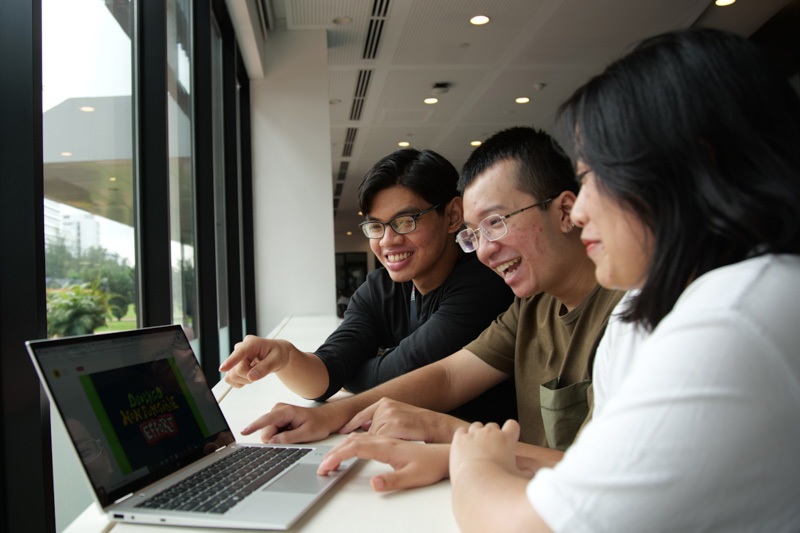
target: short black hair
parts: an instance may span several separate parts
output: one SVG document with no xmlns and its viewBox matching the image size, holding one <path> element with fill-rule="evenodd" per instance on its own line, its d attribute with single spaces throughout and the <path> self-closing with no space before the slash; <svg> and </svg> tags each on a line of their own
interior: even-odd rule
<svg viewBox="0 0 800 533">
<path fill-rule="evenodd" d="M 581 159 L 594 173 L 601 191 L 633 211 L 654 236 L 653 251 L 643 288 L 622 316 L 651 330 L 672 309 L 680 294 L 691 281 L 711 270 L 763 253 L 800 253 L 800 100 L 789 84 L 757 47 L 740 36 L 718 30 L 694 28 L 648 38 L 583 86 L 560 107 L 557 116 L 557 134 L 574 159 Z"/>
<path fill-rule="evenodd" d="M 577 193 L 578 187 L 570 160 L 555 140 L 546 132 L 530 127 L 519 126 L 506 129 L 496 133 L 474 150 L 463 167 L 458 184 L 459 191 L 463 194 L 464 189 L 480 174 L 493 165 L 504 160 L 516 161 L 518 167 L 516 188 L 529 194 L 534 198 L 540 201 L 557 196 L 566 190 Z M 549 203 L 540 208 L 547 209 Z"/>
<path fill-rule="evenodd" d="M 369 169 L 363 178 L 358 190 L 358 200 L 361 211 L 365 214 L 370 212 L 375 195 L 382 190 L 395 186 L 402 186 L 412 191 L 433 205 L 441 204 L 437 211 L 444 212 L 445 204 L 458 195 L 457 185 L 458 181 L 458 172 L 450 162 L 434 151 L 405 148 L 396 151 L 384 157 Z"/>
</svg>

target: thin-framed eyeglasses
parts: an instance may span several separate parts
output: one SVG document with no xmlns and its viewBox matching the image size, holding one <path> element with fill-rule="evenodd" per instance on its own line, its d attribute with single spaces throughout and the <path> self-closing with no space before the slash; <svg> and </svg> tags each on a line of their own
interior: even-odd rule
<svg viewBox="0 0 800 533">
<path fill-rule="evenodd" d="M 469 253 L 476 251 L 479 247 L 481 234 L 489 241 L 495 241 L 505 236 L 509 232 L 505 220 L 515 215 L 538 206 L 545 204 L 558 197 L 555 196 L 515 211 L 506 215 L 492 214 L 483 219 L 478 225 L 477 231 L 467 227 L 456 235 L 456 240 L 464 252 Z"/>
<path fill-rule="evenodd" d="M 78 443 L 77 447 L 81 458 L 84 463 L 93 461 L 99 457 L 103 452 L 103 448 L 99 439 L 88 439 Z"/>
<path fill-rule="evenodd" d="M 384 237 L 386 225 L 390 226 L 396 234 L 407 234 L 413 232 L 417 226 L 417 218 L 437 208 L 443 204 L 439 203 L 425 210 L 415 214 L 399 215 L 393 218 L 386 223 L 374 221 L 366 221 L 359 224 L 365 236 L 370 239 L 378 239 Z"/>
</svg>

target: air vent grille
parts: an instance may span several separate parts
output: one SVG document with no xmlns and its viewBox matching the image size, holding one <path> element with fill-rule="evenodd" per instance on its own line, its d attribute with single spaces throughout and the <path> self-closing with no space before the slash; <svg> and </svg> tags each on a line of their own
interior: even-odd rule
<svg viewBox="0 0 800 533">
<path fill-rule="evenodd" d="M 354 143 L 357 132 L 357 128 L 348 128 L 347 131 L 344 144 L 342 156 L 345 157 L 350 157 L 352 153 Z"/>
<path fill-rule="evenodd" d="M 377 55 L 389 6 L 389 0 L 374 0 L 373 4 L 372 15 L 369 24 L 368 31 L 364 46 L 363 55 L 363 59 L 375 59 Z"/>
<path fill-rule="evenodd" d="M 389 4 L 389 0 L 374 0 L 373 4 L 372 15 L 374 17 L 386 17 L 388 10 Z"/>
<path fill-rule="evenodd" d="M 365 59 L 375 59 L 377 56 L 377 52 L 383 30 L 384 23 L 384 19 L 376 19 L 371 19 L 362 57 Z"/>
<path fill-rule="evenodd" d="M 350 114 L 350 120 L 355 121 L 360 120 L 363 109 L 364 101 L 366 97 L 371 78 L 372 70 L 360 70 L 358 76 L 353 101 Z"/>
<path fill-rule="evenodd" d="M 341 183 L 341 182 L 336 184 L 334 192 L 334 196 L 336 197 L 340 197 L 342 192 L 344 183 Z"/>
<path fill-rule="evenodd" d="M 343 161 L 340 163 L 340 167 L 339 172 L 337 177 L 337 181 L 344 181 L 346 178 L 347 170 L 348 172 L 349 162 L 347 161 Z"/>
</svg>

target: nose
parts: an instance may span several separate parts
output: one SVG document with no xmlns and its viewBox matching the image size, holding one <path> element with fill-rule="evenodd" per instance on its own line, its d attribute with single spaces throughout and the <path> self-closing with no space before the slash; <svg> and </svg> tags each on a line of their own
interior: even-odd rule
<svg viewBox="0 0 800 533">
<path fill-rule="evenodd" d="M 384 235 L 379 239 L 381 246 L 386 246 L 399 241 L 403 239 L 404 236 L 402 234 L 398 234 L 391 226 L 387 225 L 384 230 Z"/>
<path fill-rule="evenodd" d="M 584 208 L 584 201 L 585 195 L 579 192 L 571 210 L 569 214 L 569 218 L 577 227 L 583 228 L 587 221 L 587 217 Z"/>
<path fill-rule="evenodd" d="M 479 244 L 476 252 L 480 261 L 487 266 L 490 266 L 490 259 L 491 257 L 501 245 L 499 241 L 490 241 L 486 238 L 479 239 Z"/>
</svg>

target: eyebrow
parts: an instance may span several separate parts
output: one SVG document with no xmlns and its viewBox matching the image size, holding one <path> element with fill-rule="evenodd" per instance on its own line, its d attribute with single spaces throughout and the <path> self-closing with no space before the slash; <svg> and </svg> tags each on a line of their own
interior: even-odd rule
<svg viewBox="0 0 800 533">
<path fill-rule="evenodd" d="M 494 204 L 486 208 L 479 212 L 478 216 L 479 218 L 479 222 L 488 216 L 495 214 L 507 213 L 508 211 L 506 207 L 502 204 Z M 467 227 L 471 226 L 467 222 L 466 218 L 464 218 L 463 222 Z"/>
<path fill-rule="evenodd" d="M 395 212 L 395 214 L 389 217 L 389 221 L 390 220 L 398 216 L 408 215 L 415 214 L 424 210 L 416 206 L 407 206 Z M 374 217 L 367 213 L 366 218 L 367 221 L 375 221 L 379 222 L 380 220 Z"/>
</svg>

